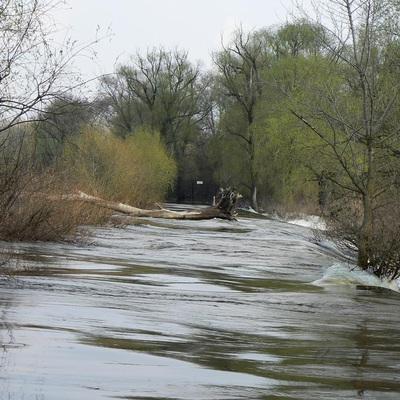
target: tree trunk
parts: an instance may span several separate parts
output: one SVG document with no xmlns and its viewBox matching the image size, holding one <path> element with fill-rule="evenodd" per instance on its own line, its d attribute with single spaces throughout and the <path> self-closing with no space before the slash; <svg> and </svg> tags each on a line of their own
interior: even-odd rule
<svg viewBox="0 0 400 400">
<path fill-rule="evenodd" d="M 371 208 L 372 208 L 370 200 L 367 195 L 363 200 L 364 215 L 359 235 L 358 244 L 358 260 L 357 262 L 358 266 L 364 270 L 368 269 L 370 262 L 370 246 L 372 233 L 373 229 Z"/>
<path fill-rule="evenodd" d="M 375 186 L 376 176 L 375 163 L 374 150 L 371 145 L 368 151 L 368 167 L 367 180 L 365 192 L 363 195 L 363 219 L 359 235 L 358 246 L 358 266 L 364 270 L 368 269 L 372 262 L 371 245 L 373 242 L 373 210 L 374 208 L 373 201 L 375 193 Z"/>
<path fill-rule="evenodd" d="M 140 209 L 129 205 L 117 202 L 109 201 L 96 197 L 92 196 L 80 191 L 70 195 L 53 197 L 53 200 L 63 200 L 80 201 L 96 205 L 97 206 L 113 210 L 134 217 L 147 217 L 156 218 L 179 219 L 197 220 L 219 218 L 221 219 L 234 220 L 236 216 L 235 209 L 238 201 L 241 196 L 235 189 L 229 188 L 225 189 L 221 189 L 219 200 L 215 206 L 189 211 L 175 211 L 162 208 L 153 210 Z"/>
<path fill-rule="evenodd" d="M 253 185 L 251 191 L 251 196 L 252 206 L 255 211 L 258 212 L 259 210 L 257 196 L 257 186 L 255 185 Z"/>
</svg>

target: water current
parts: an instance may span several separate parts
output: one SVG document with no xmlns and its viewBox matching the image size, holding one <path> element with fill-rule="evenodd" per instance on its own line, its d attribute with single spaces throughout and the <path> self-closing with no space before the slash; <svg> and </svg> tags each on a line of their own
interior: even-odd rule
<svg viewBox="0 0 400 400">
<path fill-rule="evenodd" d="M 188 221 L 144 220 L 140 223 L 123 227 L 104 227 L 96 230 L 91 243 L 81 244 L 28 243 L 13 246 L 18 256 L 15 274 L 2 276 L 0 283 L 0 399 L 92 400 L 97 399 L 289 399 L 315 400 L 378 399 L 400 399 L 400 294 L 390 290 L 363 290 L 355 284 L 339 282 L 322 285 L 315 284 L 332 265 L 352 265 L 341 253 L 314 240 L 310 228 L 267 219 L 258 219 L 242 216 L 236 221 Z"/>
</svg>

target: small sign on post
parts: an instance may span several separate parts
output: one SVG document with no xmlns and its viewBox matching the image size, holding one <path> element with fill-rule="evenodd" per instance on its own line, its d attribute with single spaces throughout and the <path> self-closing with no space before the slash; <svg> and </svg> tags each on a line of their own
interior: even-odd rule
<svg viewBox="0 0 400 400">
<path fill-rule="evenodd" d="M 202 185 L 203 183 L 203 181 L 199 180 L 196 182 L 198 185 Z"/>
</svg>

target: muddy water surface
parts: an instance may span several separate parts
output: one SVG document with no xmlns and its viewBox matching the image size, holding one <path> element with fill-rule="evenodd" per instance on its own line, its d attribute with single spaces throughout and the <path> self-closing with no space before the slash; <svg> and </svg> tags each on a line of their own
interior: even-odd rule
<svg viewBox="0 0 400 400">
<path fill-rule="evenodd" d="M 357 290 L 356 286 L 340 285 L 321 287 L 312 284 L 333 264 L 346 262 L 340 254 L 316 244 L 309 229 L 275 221 L 242 217 L 238 222 L 218 221 L 151 221 L 124 228 L 106 228 L 97 230 L 92 245 L 19 244 L 18 275 L 0 279 L 0 399 L 302 399 L 306 400 L 341 399 L 398 399 L 400 395 L 400 295 L 389 291 Z"/>
</svg>

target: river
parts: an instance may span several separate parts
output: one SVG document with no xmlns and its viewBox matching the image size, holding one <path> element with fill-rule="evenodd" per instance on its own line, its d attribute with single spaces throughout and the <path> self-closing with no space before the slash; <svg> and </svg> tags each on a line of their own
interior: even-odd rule
<svg viewBox="0 0 400 400">
<path fill-rule="evenodd" d="M 309 228 L 268 219 L 259 219 L 242 216 L 236 221 L 189 221 L 145 220 L 132 226 L 97 228 L 90 243 L 80 244 L 28 243 L 13 246 L 17 254 L 16 273 L 0 277 L 0 399 L 92 400 L 97 399 L 298 399 L 305 400 L 400 399 L 400 295 L 392 291 L 361 290 L 352 284 L 315 285 L 327 269 L 335 264 L 346 265 L 346 259 L 331 247 L 318 244 Z"/>
</svg>

